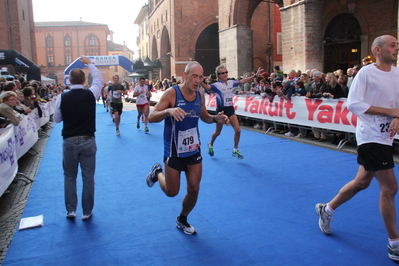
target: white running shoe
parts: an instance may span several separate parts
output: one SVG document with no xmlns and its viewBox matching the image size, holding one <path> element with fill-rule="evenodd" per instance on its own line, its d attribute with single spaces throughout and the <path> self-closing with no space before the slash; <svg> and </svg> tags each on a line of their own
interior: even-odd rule
<svg viewBox="0 0 399 266">
<path fill-rule="evenodd" d="M 146 175 L 146 180 L 148 187 L 152 187 L 158 180 L 158 176 L 156 174 L 157 171 L 160 170 L 162 171 L 162 167 L 161 165 L 157 163 L 152 166 L 152 169 L 150 173 Z"/>
<path fill-rule="evenodd" d="M 72 219 L 76 218 L 77 215 L 76 215 L 75 211 L 70 211 L 69 213 L 68 211 L 66 216 L 68 219 Z"/>
<path fill-rule="evenodd" d="M 185 234 L 192 235 L 197 233 L 194 227 L 190 225 L 187 221 L 187 219 L 182 220 L 184 221 L 179 221 L 179 215 L 176 220 L 176 226 L 177 228 L 182 230 Z"/>
<path fill-rule="evenodd" d="M 118 128 L 116 131 L 116 135 L 119 136 L 120 136 L 120 132 Z"/>
<path fill-rule="evenodd" d="M 284 136 L 293 137 L 295 136 L 295 134 L 291 132 L 288 132 L 284 134 L 286 135 Z"/>
<path fill-rule="evenodd" d="M 325 211 L 326 203 L 317 203 L 315 207 L 316 212 L 319 217 L 319 227 L 321 231 L 325 234 L 330 234 L 330 221 L 332 218 L 332 213 L 331 215 L 329 214 Z"/>
<path fill-rule="evenodd" d="M 388 255 L 390 259 L 397 261 L 399 261 L 399 246 L 398 246 L 394 248 L 392 248 L 388 243 L 387 247 L 388 245 Z"/>
<path fill-rule="evenodd" d="M 88 214 L 84 214 L 82 217 L 82 220 L 85 221 L 89 220 L 92 216 L 92 213 Z"/>
</svg>

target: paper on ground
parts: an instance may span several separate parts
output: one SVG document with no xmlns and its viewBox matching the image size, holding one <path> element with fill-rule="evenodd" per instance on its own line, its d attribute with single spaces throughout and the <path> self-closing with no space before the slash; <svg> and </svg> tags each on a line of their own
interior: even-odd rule
<svg viewBox="0 0 399 266">
<path fill-rule="evenodd" d="M 20 222 L 19 229 L 20 230 L 28 229 L 33 228 L 39 227 L 43 226 L 43 222 L 44 218 L 43 215 L 39 215 L 39 216 L 32 217 L 22 218 Z"/>
</svg>

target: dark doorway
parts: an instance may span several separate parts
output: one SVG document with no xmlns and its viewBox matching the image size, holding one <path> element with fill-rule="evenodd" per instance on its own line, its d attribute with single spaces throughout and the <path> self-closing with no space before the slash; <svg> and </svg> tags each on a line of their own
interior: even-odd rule
<svg viewBox="0 0 399 266">
<path fill-rule="evenodd" d="M 160 72 L 160 77 L 158 77 L 162 80 L 165 78 L 170 79 L 171 77 L 171 57 L 173 56 L 171 50 L 171 46 L 169 36 L 169 34 L 166 28 L 167 27 L 164 27 L 162 33 L 161 44 L 160 51 L 161 51 L 160 55 L 160 59 L 163 66 Z"/>
<path fill-rule="evenodd" d="M 360 42 L 361 30 L 360 25 L 355 17 L 349 14 L 340 14 L 331 21 L 327 28 L 324 40 L 324 72 L 332 72 L 341 68 L 345 73 L 348 67 L 352 67 L 356 64 L 361 64 L 361 40 Z"/>
<path fill-rule="evenodd" d="M 200 35 L 197 41 L 196 46 L 195 60 L 199 62 L 202 66 L 204 70 L 204 75 L 209 75 L 215 72 L 215 68 L 220 64 L 219 53 L 219 41 L 218 24 L 214 23 L 207 27 L 203 31 Z"/>
</svg>

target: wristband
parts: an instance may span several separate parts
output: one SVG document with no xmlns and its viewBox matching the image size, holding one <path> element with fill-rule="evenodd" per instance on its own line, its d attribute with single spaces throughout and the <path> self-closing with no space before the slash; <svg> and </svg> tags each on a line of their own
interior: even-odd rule
<svg viewBox="0 0 399 266">
<path fill-rule="evenodd" d="M 217 123 L 216 119 L 216 115 L 214 117 L 213 115 L 213 120 L 216 124 Z"/>
</svg>

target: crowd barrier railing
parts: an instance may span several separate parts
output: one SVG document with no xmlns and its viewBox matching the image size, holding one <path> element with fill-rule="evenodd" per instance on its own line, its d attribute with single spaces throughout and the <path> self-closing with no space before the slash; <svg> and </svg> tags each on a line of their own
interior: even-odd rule
<svg viewBox="0 0 399 266">
<path fill-rule="evenodd" d="M 234 95 L 232 100 L 236 115 L 243 117 L 256 120 L 260 120 L 306 128 L 317 128 L 325 131 L 346 133 L 347 138 L 340 143 L 336 148 L 342 148 L 345 143 L 355 138 L 357 120 L 357 116 L 350 112 L 347 106 L 347 98 L 334 99 L 330 98 L 309 98 L 302 96 L 294 96 L 289 101 L 276 96 L 271 103 L 267 97 L 259 95 L 247 94 L 245 95 Z M 206 107 L 208 111 L 216 111 L 216 94 L 205 94 Z M 151 101 L 157 102 L 161 97 L 164 91 L 159 91 L 153 94 Z M 399 135 L 395 135 L 394 139 L 397 143 L 399 140 Z"/>
<path fill-rule="evenodd" d="M 36 108 L 22 119 L 17 127 L 11 124 L 4 128 L 0 129 L 0 196 L 5 192 L 17 174 L 18 170 L 18 161 L 24 154 L 30 150 L 37 141 L 39 137 L 39 129 L 50 121 L 50 115 L 54 113 L 55 103 L 55 97 L 53 100 L 46 103 L 41 103 L 40 106 L 42 110 L 42 117 L 39 117 L 39 112 Z"/>
<path fill-rule="evenodd" d="M 311 98 L 295 96 L 288 100 L 283 99 L 276 96 L 271 103 L 267 97 L 257 95 L 234 95 L 232 100 L 235 112 L 239 116 L 246 117 L 257 120 L 263 120 L 307 127 L 314 127 L 329 130 L 343 132 L 355 133 L 356 127 L 357 117 L 347 109 L 347 105 L 346 98 L 335 99 L 327 98 L 313 99 Z M 206 108 L 210 111 L 216 111 L 216 94 L 205 94 Z M 151 101 L 157 102 L 162 97 L 163 91 L 152 93 Z"/>
</svg>

